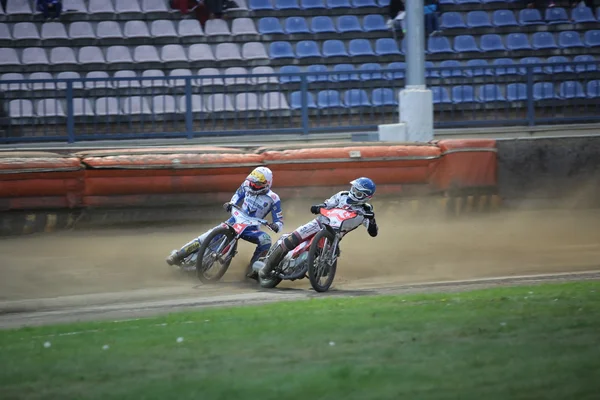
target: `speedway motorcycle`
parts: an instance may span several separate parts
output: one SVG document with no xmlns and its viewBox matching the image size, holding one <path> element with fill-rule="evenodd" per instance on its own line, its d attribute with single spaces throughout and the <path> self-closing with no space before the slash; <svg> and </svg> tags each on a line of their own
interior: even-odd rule
<svg viewBox="0 0 600 400">
<path fill-rule="evenodd" d="M 345 235 L 360 226 L 368 215 L 354 210 L 343 208 L 337 208 L 329 209 L 321 208 L 317 218 L 322 228 L 313 236 L 309 237 L 285 255 L 278 265 L 274 267 L 269 277 L 264 279 L 259 277 L 259 282 L 262 288 L 275 288 L 283 279 L 292 281 L 300 279 L 308 278 L 314 290 L 318 292 L 326 292 L 333 282 L 337 267 L 337 262 L 340 255 L 340 242 Z M 252 264 L 252 269 L 257 272 L 264 267 L 264 259 L 260 259 Z M 289 234 L 282 236 L 270 250 L 265 259 L 276 249 Z"/>
</svg>

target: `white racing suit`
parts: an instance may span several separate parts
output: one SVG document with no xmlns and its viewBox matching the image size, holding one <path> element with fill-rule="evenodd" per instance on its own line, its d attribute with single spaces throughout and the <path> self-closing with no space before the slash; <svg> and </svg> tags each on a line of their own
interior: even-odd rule
<svg viewBox="0 0 600 400">
<path fill-rule="evenodd" d="M 292 250 L 304 241 L 309 239 L 321 230 L 322 227 L 316 218 L 301 226 L 291 233 L 281 242 L 281 246 L 273 251 L 265 262 L 265 266 L 262 272 L 263 275 L 268 275 L 272 270 L 283 258 L 288 252 Z M 347 207 L 354 211 L 358 211 L 362 213 L 371 214 L 372 216 L 365 218 L 362 224 L 366 227 L 368 232 L 371 237 L 377 236 L 378 232 L 378 227 L 374 216 L 373 207 L 369 204 L 352 204 L 348 196 L 349 191 L 341 191 L 324 201 L 324 203 L 314 207 L 320 207 L 328 209 L 336 208 Z"/>
<path fill-rule="evenodd" d="M 247 181 L 244 182 L 233 195 L 229 202 L 237 205 L 241 202 L 241 207 L 246 214 L 258 218 L 263 219 L 271 212 L 273 223 L 279 227 L 279 232 L 283 227 L 283 215 L 279 196 L 271 190 L 265 194 L 252 194 L 249 190 Z M 271 238 L 269 234 L 260 230 L 258 226 L 247 228 L 240 238 L 257 245 L 254 253 L 251 259 L 251 263 L 255 261 L 260 257 L 265 255 L 271 246 Z M 180 261 L 199 248 L 204 240 L 210 233 L 214 229 L 221 225 L 217 225 L 185 245 L 175 254 L 176 261 Z M 227 222 L 235 222 L 232 216 Z"/>
</svg>

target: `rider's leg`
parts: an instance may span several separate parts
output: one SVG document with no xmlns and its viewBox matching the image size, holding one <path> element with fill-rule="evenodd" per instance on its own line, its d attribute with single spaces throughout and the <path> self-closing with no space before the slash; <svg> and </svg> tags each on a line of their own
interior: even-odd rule
<svg viewBox="0 0 600 400">
<path fill-rule="evenodd" d="M 180 250 L 173 250 L 170 255 L 166 259 L 167 265 L 178 265 L 189 255 L 195 251 L 197 251 L 201 245 L 203 241 L 213 229 L 217 228 L 215 227 L 209 230 L 203 234 L 184 245 Z"/>
<path fill-rule="evenodd" d="M 247 230 L 240 238 L 249 242 L 257 245 L 255 249 L 254 253 L 250 261 L 250 266 L 258 259 L 265 256 L 271 246 L 272 241 L 270 236 L 268 233 L 258 230 Z M 250 267 L 246 277 L 255 278 L 255 274 Z"/>
</svg>

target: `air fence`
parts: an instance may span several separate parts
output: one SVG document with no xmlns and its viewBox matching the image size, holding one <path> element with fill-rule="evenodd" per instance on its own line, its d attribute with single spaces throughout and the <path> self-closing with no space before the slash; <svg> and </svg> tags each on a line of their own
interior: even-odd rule
<svg viewBox="0 0 600 400">
<path fill-rule="evenodd" d="M 377 130 L 377 125 L 398 122 L 398 93 L 405 84 L 405 63 L 394 63 L 384 70 L 377 64 L 367 64 L 356 70 L 350 65 L 337 66 L 335 71 L 241 75 L 164 75 L 111 78 L 77 78 L 0 81 L 2 104 L 0 119 L 0 143 L 35 141 L 75 141 L 89 140 L 210 136 L 214 135 L 303 134 L 327 132 L 364 132 Z M 427 85 L 433 92 L 435 128 L 446 128 L 556 124 L 600 121 L 600 61 L 532 64 L 525 63 L 515 64 L 508 59 L 506 64 L 473 63 L 467 66 L 456 65 L 450 60 L 444 66 L 426 68 Z"/>
</svg>

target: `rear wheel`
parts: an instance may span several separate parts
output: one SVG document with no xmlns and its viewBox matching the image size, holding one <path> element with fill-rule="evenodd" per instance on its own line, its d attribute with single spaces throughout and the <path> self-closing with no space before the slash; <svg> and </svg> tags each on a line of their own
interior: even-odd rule
<svg viewBox="0 0 600 400">
<path fill-rule="evenodd" d="M 329 289 L 334 279 L 337 267 L 337 255 L 331 254 L 334 235 L 330 232 L 326 230 L 322 230 L 315 235 L 310 247 L 308 257 L 308 274 L 311 285 L 316 292 L 324 292 Z M 330 265 L 327 261 L 332 261 Z"/>
<path fill-rule="evenodd" d="M 210 283 L 219 281 L 223 276 L 227 270 L 231 262 L 232 256 L 224 260 L 220 258 L 229 251 L 230 246 L 235 246 L 230 255 L 235 253 L 237 244 L 234 240 L 234 233 L 229 228 L 220 227 L 214 229 L 206 238 L 203 242 L 198 251 L 198 255 L 196 263 L 196 272 L 199 280 L 205 283 Z"/>
</svg>

